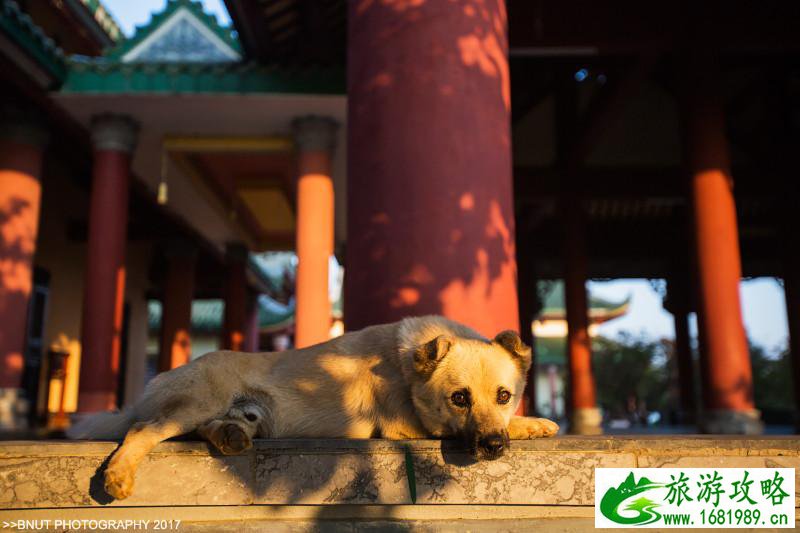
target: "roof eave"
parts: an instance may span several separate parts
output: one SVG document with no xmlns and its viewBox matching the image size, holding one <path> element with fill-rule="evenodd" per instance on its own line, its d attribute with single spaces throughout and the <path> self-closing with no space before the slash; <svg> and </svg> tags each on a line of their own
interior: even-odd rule
<svg viewBox="0 0 800 533">
<path fill-rule="evenodd" d="M 0 0 L 0 33 L 8 40 L 7 44 L 0 42 L 6 53 L 13 56 L 15 54 L 30 60 L 31 64 L 27 65 L 19 61 L 14 61 L 43 87 L 51 88 L 60 85 L 66 77 L 68 72 L 63 51 L 44 32 L 40 27 L 36 25 L 28 15 L 22 12 L 16 3 L 10 0 Z"/>
<path fill-rule="evenodd" d="M 124 63 L 112 61 L 98 61 L 74 58 L 69 62 L 69 70 L 62 88 L 62 93 L 79 94 L 132 94 L 137 93 L 160 94 L 186 94 L 201 93 L 242 94 L 260 93 L 342 95 L 346 93 L 346 81 L 344 69 L 334 68 L 281 69 L 243 63 Z"/>
<path fill-rule="evenodd" d="M 98 44 L 102 48 L 108 48 L 114 46 L 122 36 L 120 27 L 99 0 L 65 0 L 66 5 L 70 10 L 90 33 L 92 37 Z"/>
</svg>

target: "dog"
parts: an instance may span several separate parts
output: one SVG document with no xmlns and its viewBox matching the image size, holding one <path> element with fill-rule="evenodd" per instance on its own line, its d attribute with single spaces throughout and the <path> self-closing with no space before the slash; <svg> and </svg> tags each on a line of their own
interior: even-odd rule
<svg viewBox="0 0 800 533">
<path fill-rule="evenodd" d="M 124 499 L 132 493 L 137 466 L 157 444 L 169 438 L 195 431 L 225 454 L 241 453 L 252 446 L 252 438 L 362 438 L 379 437 L 388 439 L 463 438 L 476 460 L 493 460 L 505 454 L 510 440 L 553 436 L 559 428 L 552 420 L 514 416 L 522 397 L 532 352 L 514 331 L 503 331 L 490 341 L 464 325 L 433 315 L 365 328 L 307 348 L 271 353 L 212 352 L 180 367 L 156 376 L 148 385 L 140 401 L 118 413 L 101 413 L 72 427 L 68 434 L 71 438 L 125 439 L 110 459 L 105 474 L 105 490 L 116 499 Z"/>
</svg>

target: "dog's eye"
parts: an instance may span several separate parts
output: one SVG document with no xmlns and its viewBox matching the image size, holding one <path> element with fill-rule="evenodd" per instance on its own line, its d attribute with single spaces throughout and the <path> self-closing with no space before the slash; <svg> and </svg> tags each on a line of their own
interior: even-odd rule
<svg viewBox="0 0 800 533">
<path fill-rule="evenodd" d="M 258 417 L 255 414 L 251 413 L 247 413 L 246 412 L 245 417 L 248 421 L 252 422 L 256 421 Z"/>
<path fill-rule="evenodd" d="M 506 390 L 499 390 L 497 396 L 497 403 L 500 404 L 506 404 L 509 402 L 511 397 L 511 393 Z"/>
<path fill-rule="evenodd" d="M 451 400 L 453 404 L 459 407 L 467 407 L 468 401 L 466 393 L 462 391 L 455 391 L 451 396 Z"/>
</svg>

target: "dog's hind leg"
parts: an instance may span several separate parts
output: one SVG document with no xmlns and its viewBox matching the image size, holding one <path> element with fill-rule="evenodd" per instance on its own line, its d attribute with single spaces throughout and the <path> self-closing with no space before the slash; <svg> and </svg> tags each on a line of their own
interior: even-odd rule
<svg viewBox="0 0 800 533">
<path fill-rule="evenodd" d="M 198 433 L 226 455 L 238 454 L 252 447 L 252 439 L 256 436 L 269 437 L 271 422 L 268 409 L 261 403 L 252 399 L 243 398 L 234 402 L 234 404 L 224 416 L 210 421 L 198 428 Z"/>
<path fill-rule="evenodd" d="M 116 499 L 126 499 L 132 492 L 137 468 L 145 456 L 159 443 L 170 438 L 195 430 L 198 426 L 218 413 L 207 412 L 188 400 L 176 398 L 171 406 L 167 406 L 156 418 L 135 423 L 128 432 L 122 444 L 112 456 L 105 473 L 105 491 Z"/>
<path fill-rule="evenodd" d="M 255 434 L 255 428 L 250 424 L 245 424 L 240 421 L 222 418 L 213 420 L 197 429 L 198 433 L 212 444 L 221 452 L 226 455 L 233 455 L 241 453 L 252 447 L 252 439 Z"/>
</svg>

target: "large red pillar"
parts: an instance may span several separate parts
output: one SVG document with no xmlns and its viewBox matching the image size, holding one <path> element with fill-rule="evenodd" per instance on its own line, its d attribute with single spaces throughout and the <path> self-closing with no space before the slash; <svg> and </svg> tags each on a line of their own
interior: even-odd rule
<svg viewBox="0 0 800 533">
<path fill-rule="evenodd" d="M 194 286 L 196 255 L 196 249 L 184 243 L 172 243 L 166 252 L 167 260 L 167 272 L 164 282 L 162 300 L 162 315 L 159 358 L 158 367 L 159 372 L 167 371 L 190 362 L 192 349 L 191 340 L 191 315 Z"/>
<path fill-rule="evenodd" d="M 226 272 L 223 284 L 224 314 L 220 348 L 228 350 L 244 351 L 247 330 L 248 310 L 248 294 L 246 274 L 248 251 L 245 246 L 238 244 L 228 244 L 226 251 Z"/>
<path fill-rule="evenodd" d="M 85 413 L 115 408 L 121 343 L 125 284 L 125 251 L 127 239 L 128 205 L 131 154 L 136 142 L 137 126 L 133 120 L 126 116 L 106 114 L 94 117 L 91 124 L 94 155 L 91 196 L 90 201 L 88 246 L 82 322 L 82 342 L 78 410 Z"/>
<path fill-rule="evenodd" d="M 510 98 L 505 2 L 494 0 L 475 6 L 454 2 L 350 2 L 348 54 L 348 161 L 345 320 L 349 330 L 414 315 L 441 314 L 473 327 L 486 336 L 504 329 L 518 329 L 509 114 Z"/>
<path fill-rule="evenodd" d="M 720 76 L 715 60 L 701 52 L 687 58 L 688 66 L 685 116 L 687 160 L 690 173 L 699 289 L 699 325 L 702 329 L 703 347 L 704 406 L 700 422 L 700 430 L 711 433 L 759 433 L 762 429 L 758 411 L 754 409 L 752 389 L 752 373 L 741 311 L 739 288 L 741 268 L 737 222 L 722 102 L 722 91 L 718 84 Z"/>
<path fill-rule="evenodd" d="M 47 139 L 47 132 L 41 125 L 25 118 L 22 114 L 7 111 L 1 119 L 0 126 L 0 428 L 9 429 L 20 426 L 25 418 L 21 408 L 21 388 L 25 359 L 24 355 L 27 315 L 33 280 L 33 261 L 37 238 L 41 189 L 40 180 L 44 146 Z"/>
<path fill-rule="evenodd" d="M 584 219 L 580 198 L 576 195 L 571 195 L 563 208 L 565 236 L 564 241 L 565 278 L 564 282 L 566 315 L 568 331 L 567 336 L 567 355 L 569 371 L 568 404 L 568 412 L 570 420 L 569 431 L 574 434 L 590 435 L 602 433 L 601 424 L 601 414 L 596 404 L 596 390 L 592 367 L 591 339 L 589 332 L 588 300 L 586 285 L 588 277 L 588 265 Z"/>
<path fill-rule="evenodd" d="M 295 346 L 301 348 L 329 340 L 331 325 L 331 307 L 328 287 L 330 258 L 333 254 L 334 240 L 334 190 L 331 175 L 331 155 L 334 148 L 337 123 L 329 118 L 310 116 L 295 120 L 293 124 L 298 155 L 296 249 L 298 261 L 296 277 L 296 307 Z"/>
</svg>

